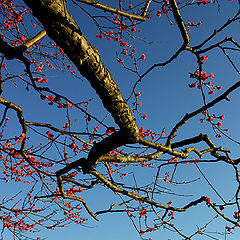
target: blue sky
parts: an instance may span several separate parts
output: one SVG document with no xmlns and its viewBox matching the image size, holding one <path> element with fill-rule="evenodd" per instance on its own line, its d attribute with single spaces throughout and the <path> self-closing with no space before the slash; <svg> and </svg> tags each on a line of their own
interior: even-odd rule
<svg viewBox="0 0 240 240">
<path fill-rule="evenodd" d="M 189 89 L 188 84 L 193 82 L 189 77 L 189 72 L 194 72 L 196 68 L 196 58 L 188 52 L 183 52 L 179 57 L 166 67 L 156 68 L 148 74 L 137 88 L 141 93 L 139 100 L 143 104 L 139 109 L 141 113 L 147 115 L 147 119 L 143 120 L 138 114 L 135 115 L 139 127 L 152 130 L 160 134 L 164 128 L 167 134 L 179 120 L 187 113 L 191 112 L 203 104 L 200 91 L 196 89 Z M 169 15 L 174 24 L 171 26 L 166 16 L 156 17 L 156 6 L 153 10 L 153 18 L 136 27 L 143 32 L 137 34 L 142 40 L 137 39 L 131 42 L 136 49 L 136 57 L 146 54 L 146 59 L 138 61 L 140 75 L 155 63 L 161 63 L 168 59 L 182 44 L 181 36 L 172 16 Z M 228 201 L 233 197 L 236 185 L 232 169 L 223 163 L 209 165 L 205 164 L 199 164 L 199 169 L 194 165 L 183 165 L 178 167 L 175 177 L 179 181 L 190 181 L 200 176 L 200 180 L 188 185 L 167 185 L 162 182 L 162 186 L 171 188 L 175 192 L 183 194 L 193 194 L 195 199 L 203 195 L 211 196 L 212 201 L 221 202 L 219 198 L 209 186 L 198 170 L 201 169 L 221 195 Z M 89 220 L 86 226 L 70 225 L 65 228 L 52 231 L 43 231 L 37 235 L 48 240 L 87 239 L 109 240 L 113 238 L 117 240 L 140 239 L 131 222 L 126 214 L 107 214 L 100 216 L 100 222 L 96 222 L 84 213 Z M 131 66 L 132 60 L 121 54 L 121 50 L 118 43 L 104 39 L 95 38 L 99 31 L 90 18 L 74 5 L 69 2 L 67 6 L 88 40 L 98 49 L 102 60 L 108 68 L 119 86 L 124 98 L 128 97 L 134 84 L 139 79 L 136 75 L 123 68 L 116 58 L 116 52 L 127 66 Z M 213 4 L 189 7 L 181 11 L 185 23 L 202 21 L 202 25 L 198 28 L 190 28 L 191 46 L 197 45 L 217 28 L 221 26 L 226 20 L 234 15 L 237 7 L 237 1 L 227 1 L 223 0 L 219 11 L 217 4 Z M 7 82 L 2 96 L 23 106 L 25 118 L 29 121 L 49 122 L 59 127 L 63 126 L 66 122 L 65 112 L 48 105 L 46 101 L 40 101 L 39 96 L 31 91 L 25 91 L 26 85 L 17 80 L 18 87 L 14 88 L 12 82 Z M 45 85 L 66 96 L 73 102 L 79 102 L 92 98 L 89 107 L 89 112 L 100 119 L 104 118 L 107 113 L 95 92 L 91 88 L 88 82 L 78 74 L 79 78 L 73 77 L 66 69 L 63 73 L 46 69 L 45 73 L 49 80 Z M 205 94 L 209 102 L 224 91 L 238 80 L 239 76 L 219 50 L 212 50 L 208 54 L 208 59 L 204 64 L 204 69 L 208 74 L 214 73 L 214 83 L 224 87 L 214 95 Z M 217 139 L 211 127 L 206 121 L 201 124 L 198 115 L 179 130 L 176 140 L 180 140 L 194 136 L 200 133 L 208 133 L 217 145 L 230 149 L 233 159 L 239 157 L 239 145 L 233 143 L 225 138 Z M 223 128 L 230 128 L 229 136 L 239 142 L 239 89 L 230 95 L 231 102 L 224 101 L 218 104 L 211 112 L 220 115 L 224 114 Z M 216 216 L 214 212 L 210 210 L 202 202 L 201 206 L 192 209 L 183 214 L 176 214 L 176 225 L 184 229 L 186 234 L 190 234 Z M 119 199 L 109 190 L 98 188 L 84 194 L 89 206 L 95 211 L 108 208 L 112 200 Z M 134 173 L 140 184 L 151 182 L 156 170 L 130 167 L 129 171 Z M 162 229 L 150 234 L 142 236 L 154 239 L 176 240 L 181 239 L 178 235 Z M 239 40 L 239 24 L 234 24 L 214 39 L 211 44 L 230 35 Z M 72 110 L 69 114 L 76 122 L 73 128 L 83 132 L 86 126 L 82 124 L 85 115 Z M 16 127 L 18 123 L 14 113 L 10 112 L 7 133 L 13 135 L 18 135 L 22 132 Z M 212 222 L 206 232 L 225 232 L 225 222 L 218 219 Z M 12 189 L 11 193 L 16 191 L 22 184 L 1 184 L 3 198 L 10 193 L 7 189 Z M 238 240 L 239 230 L 235 230 L 233 234 L 226 236 L 219 234 L 212 235 L 217 239 Z M 9 69 L 19 73 L 23 71 L 23 64 L 15 62 L 9 63 Z M 31 139 L 34 144 L 38 144 L 45 139 L 31 132 Z M 103 15 L 102 11 L 82 5 L 86 9 L 93 15 Z M 162 194 L 159 200 L 165 204 L 172 198 L 167 194 Z M 184 198 L 179 198 L 175 206 L 184 206 L 188 200 Z M 109 115 L 104 123 L 117 127 Z M 165 166 L 162 175 L 163 179 L 165 171 L 173 172 L 173 167 Z M 194 240 L 211 239 L 206 236 L 199 235 Z M 91 121 L 89 128 L 96 126 L 96 122 Z M 54 156 L 56 150 L 50 150 L 48 154 Z M 34 33 L 38 33 L 38 28 L 30 30 Z M 237 55 L 232 54 L 233 59 L 238 60 Z M 130 107 L 135 99 L 130 99 L 129 103 Z M 46 43 L 50 40 L 45 38 L 42 43 Z M 128 183 L 134 182 L 131 176 Z M 230 215 L 233 210 L 227 210 Z M 199 144 L 200 149 L 203 144 Z"/>
</svg>

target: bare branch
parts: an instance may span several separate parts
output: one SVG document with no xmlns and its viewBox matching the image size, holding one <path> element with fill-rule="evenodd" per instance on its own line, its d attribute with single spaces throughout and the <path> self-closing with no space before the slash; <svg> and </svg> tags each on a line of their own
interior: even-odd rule
<svg viewBox="0 0 240 240">
<path fill-rule="evenodd" d="M 177 123 L 175 127 L 173 129 L 169 135 L 167 140 L 166 145 L 167 146 L 171 145 L 171 143 L 173 139 L 174 135 L 176 135 L 176 133 L 181 126 L 183 125 L 190 119 L 197 115 L 203 111 L 208 109 L 212 107 L 216 104 L 225 99 L 228 99 L 228 95 L 232 92 L 239 87 L 240 87 L 240 81 L 239 81 L 232 86 L 222 94 L 218 97 L 204 106 L 200 108 L 189 114 L 186 114 L 179 123 Z"/>
<path fill-rule="evenodd" d="M 91 0 L 78 0 L 76 1 L 81 2 L 92 6 L 103 10 L 106 11 L 118 14 L 124 16 L 128 18 L 133 19 L 140 21 L 146 21 L 146 19 L 145 15 L 137 15 L 125 12 L 116 8 L 113 8 L 109 6 L 102 4 L 99 2 Z"/>
</svg>

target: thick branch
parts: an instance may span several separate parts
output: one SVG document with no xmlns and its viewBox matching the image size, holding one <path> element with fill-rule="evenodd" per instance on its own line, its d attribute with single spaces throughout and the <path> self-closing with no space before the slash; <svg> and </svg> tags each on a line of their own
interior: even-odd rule
<svg viewBox="0 0 240 240">
<path fill-rule="evenodd" d="M 36 1 L 25 0 L 25 2 L 32 10 L 34 15 L 39 19 L 49 36 L 56 42 L 59 47 L 61 47 L 83 76 L 88 80 L 101 99 L 105 107 L 111 114 L 117 124 L 120 128 L 120 133 L 109 138 L 113 141 L 105 140 L 101 143 L 97 143 L 90 152 L 89 157 L 89 166 L 87 169 L 96 163 L 96 158 L 104 154 L 118 146 L 128 143 L 133 143 L 138 141 L 139 135 L 139 130 L 134 117 L 122 95 L 118 86 L 110 73 L 101 60 L 97 49 L 89 43 L 72 17 L 67 11 L 63 1 L 59 0 L 54 1 L 48 0 L 34 0 Z"/>
<path fill-rule="evenodd" d="M 61 47 L 78 69 L 83 76 L 89 81 L 101 99 L 105 107 L 112 115 L 115 121 L 122 130 L 124 130 L 132 141 L 136 141 L 136 139 L 139 134 L 135 119 L 132 114 L 127 104 L 123 98 L 118 86 L 100 58 L 100 56 L 96 48 L 89 43 L 70 14 L 67 11 L 62 1 L 58 0 L 54 1 L 48 0 L 34 0 L 36 1 L 25 0 L 25 3 L 32 9 L 33 13 L 41 22 L 46 30 L 47 34 Z"/>
</svg>

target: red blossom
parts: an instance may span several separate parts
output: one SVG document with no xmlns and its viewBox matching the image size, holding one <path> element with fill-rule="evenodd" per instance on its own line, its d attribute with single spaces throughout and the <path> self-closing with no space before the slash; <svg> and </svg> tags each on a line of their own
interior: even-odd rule
<svg viewBox="0 0 240 240">
<path fill-rule="evenodd" d="M 202 57 L 203 61 L 207 61 L 208 60 L 208 56 L 204 56 Z"/>
<path fill-rule="evenodd" d="M 48 95 L 48 100 L 51 101 L 53 101 L 55 98 L 54 97 L 50 95 L 49 97 Z"/>
<path fill-rule="evenodd" d="M 106 131 L 106 133 L 107 135 L 111 133 L 114 133 L 115 132 L 115 128 L 113 127 L 109 127 Z"/>
<path fill-rule="evenodd" d="M 145 54 L 142 54 L 141 57 L 142 60 L 145 60 L 146 58 Z"/>
<path fill-rule="evenodd" d="M 73 143 L 69 144 L 69 148 L 74 149 L 76 146 L 75 142 L 71 142 Z"/>
<path fill-rule="evenodd" d="M 83 144 L 84 150 L 88 150 L 87 151 L 89 150 L 89 145 L 87 144 Z"/>
<path fill-rule="evenodd" d="M 124 60 L 122 59 L 118 59 L 118 60 L 119 63 L 123 63 Z"/>
<path fill-rule="evenodd" d="M 43 79 L 41 76 L 40 78 L 36 78 L 36 81 L 40 83 L 43 83 L 48 82 L 48 79 Z"/>
<path fill-rule="evenodd" d="M 63 129 L 64 128 L 66 129 L 69 128 L 69 126 L 70 126 L 68 122 L 64 125 Z"/>
<path fill-rule="evenodd" d="M 162 11 L 158 10 L 156 15 L 159 17 L 161 17 L 161 12 Z"/>
<path fill-rule="evenodd" d="M 140 97 L 141 95 L 141 93 L 139 91 L 136 95 L 136 97 Z"/>
<path fill-rule="evenodd" d="M 51 139 L 52 140 L 54 135 L 48 131 L 45 133 L 48 135 L 49 139 Z"/>
<path fill-rule="evenodd" d="M 40 97 L 43 101 L 44 100 L 48 97 L 46 95 L 42 95 L 41 93 Z"/>
<path fill-rule="evenodd" d="M 24 133 L 22 133 L 18 142 L 19 143 L 23 141 L 26 136 L 26 134 Z"/>
<path fill-rule="evenodd" d="M 210 198 L 208 197 L 205 198 L 206 204 L 210 204 Z"/>
<path fill-rule="evenodd" d="M 167 178 L 166 177 L 164 181 L 166 182 L 164 183 L 169 183 L 169 179 Z"/>
<path fill-rule="evenodd" d="M 73 108 L 73 104 L 69 102 L 66 104 L 71 108 Z"/>
</svg>

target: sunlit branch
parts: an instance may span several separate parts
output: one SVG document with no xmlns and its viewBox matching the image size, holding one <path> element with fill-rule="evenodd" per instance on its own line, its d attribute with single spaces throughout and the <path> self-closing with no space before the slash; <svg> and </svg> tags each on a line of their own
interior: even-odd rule
<svg viewBox="0 0 240 240">
<path fill-rule="evenodd" d="M 218 215 L 220 215 L 222 218 L 235 225 L 236 224 L 238 223 L 234 221 L 225 216 L 222 212 L 218 210 L 216 206 L 213 205 L 215 204 L 210 203 L 209 204 L 215 211 L 216 213 L 217 211 Z"/>
<path fill-rule="evenodd" d="M 172 228 L 174 229 L 174 232 L 175 230 L 178 234 L 186 239 L 187 239 L 187 236 L 185 235 L 171 223 L 167 221 L 164 220 L 164 216 L 162 217 L 160 216 L 153 206 L 151 206 L 153 211 L 157 217 L 158 217 L 161 222 L 162 220 L 162 224 L 166 224 Z M 165 213 L 166 213 L 165 215 L 167 214 L 167 210 Z"/>
<path fill-rule="evenodd" d="M 25 42 L 21 45 L 18 47 L 23 50 L 23 51 L 29 48 L 39 41 L 47 35 L 45 30 L 40 31 L 36 36 L 35 36 L 31 38 Z"/>
<path fill-rule="evenodd" d="M 109 71 L 101 60 L 98 51 L 88 41 L 82 33 L 78 26 L 66 9 L 64 13 L 60 12 L 59 6 L 65 7 L 63 2 L 59 1 L 52 2 L 48 1 L 49 5 L 47 6 L 40 1 L 36 1 L 32 2 L 28 0 L 24 2 L 30 7 L 41 22 L 46 30 L 47 34 L 61 47 L 78 69 L 83 76 L 89 81 L 101 99 L 105 107 L 111 114 L 115 121 L 121 129 L 119 135 L 118 133 L 119 140 L 117 140 L 117 134 L 114 141 L 104 139 L 103 141 L 94 145 L 89 154 L 90 159 L 93 165 L 97 159 L 94 157 L 98 157 L 104 153 L 113 149 L 118 146 L 128 143 L 132 143 L 137 142 L 139 135 L 139 130 L 134 117 L 123 97 L 118 86 L 111 75 Z M 39 7 L 44 11 L 49 13 L 46 15 L 39 14 Z M 66 40 L 73 43 L 70 45 L 65 45 Z M 51 21 L 49 21 L 49 16 L 51 16 Z M 112 135 L 108 138 L 113 139 Z M 108 142 L 108 144 L 104 144 L 104 142 Z M 76 54 L 77 51 L 80 54 Z"/>
<path fill-rule="evenodd" d="M 128 18 L 133 19 L 140 21 L 145 21 L 146 19 L 145 15 L 138 15 L 125 12 L 120 10 L 116 8 L 111 8 L 113 7 L 108 6 L 96 1 L 90 0 L 75 0 L 92 6 L 103 10 L 106 11 L 118 14 L 124 16 Z"/>
<path fill-rule="evenodd" d="M 144 17 L 145 17 L 149 7 L 152 1 L 153 0 L 147 0 L 143 9 L 142 10 L 141 16 L 142 15 Z"/>
<path fill-rule="evenodd" d="M 151 205 L 156 207 L 174 211 L 182 212 L 186 211 L 190 207 L 198 205 L 200 203 L 205 201 L 206 197 L 204 197 L 204 196 L 198 199 L 191 202 L 185 206 L 181 208 L 178 208 L 166 205 L 161 204 L 151 200 L 149 198 L 140 196 L 141 195 L 137 195 L 122 189 L 116 184 L 112 183 L 108 180 L 105 177 L 95 170 L 89 170 L 89 173 L 93 175 L 103 182 L 106 186 L 110 188 L 113 192 L 117 192 L 134 199 L 141 200 L 139 201 L 145 202 Z"/>
<path fill-rule="evenodd" d="M 188 34 L 184 23 L 181 15 L 176 2 L 175 0 L 169 0 L 173 13 L 175 19 L 179 29 L 180 29 L 181 34 L 184 42 L 185 47 L 187 46 L 190 40 L 190 38 Z"/>
<path fill-rule="evenodd" d="M 84 200 L 80 197 L 78 197 L 66 195 L 63 189 L 62 178 L 62 176 L 58 174 L 58 172 L 55 174 L 57 175 L 57 179 L 59 190 L 61 194 L 64 199 L 69 199 L 76 200 L 82 203 L 86 210 L 95 220 L 99 221 L 95 214 L 93 214 L 89 208 Z"/>
<path fill-rule="evenodd" d="M 0 44 L 1 42 L 0 48 L 0 52 L 4 54 L 6 58 L 6 59 L 10 60 L 14 58 L 16 58 L 25 63 L 27 61 L 25 57 L 23 56 L 23 52 L 25 52 L 28 48 L 32 46 L 46 36 L 46 32 L 47 31 L 43 30 L 40 32 L 35 36 L 31 38 L 18 47 L 14 47 L 10 46 L 3 40 L 5 37 L 1 32 L 0 35 Z"/>
<path fill-rule="evenodd" d="M 184 149 L 186 150 L 184 151 L 179 151 L 175 150 L 170 147 L 153 142 L 148 140 L 144 138 L 140 138 L 139 143 L 154 149 L 158 149 L 156 150 L 161 151 L 164 153 L 167 153 L 174 156 L 179 157 L 184 159 L 188 157 L 190 152 L 192 151 L 196 152 L 196 153 L 201 155 L 197 149 L 195 148 Z"/>
<path fill-rule="evenodd" d="M 124 163 L 135 163 L 149 161 L 158 157 L 164 153 L 160 152 L 156 152 L 156 153 L 145 156 L 129 156 L 131 155 L 123 156 L 117 156 L 105 155 L 98 158 L 97 163 L 100 162 L 107 162 Z"/>
</svg>

